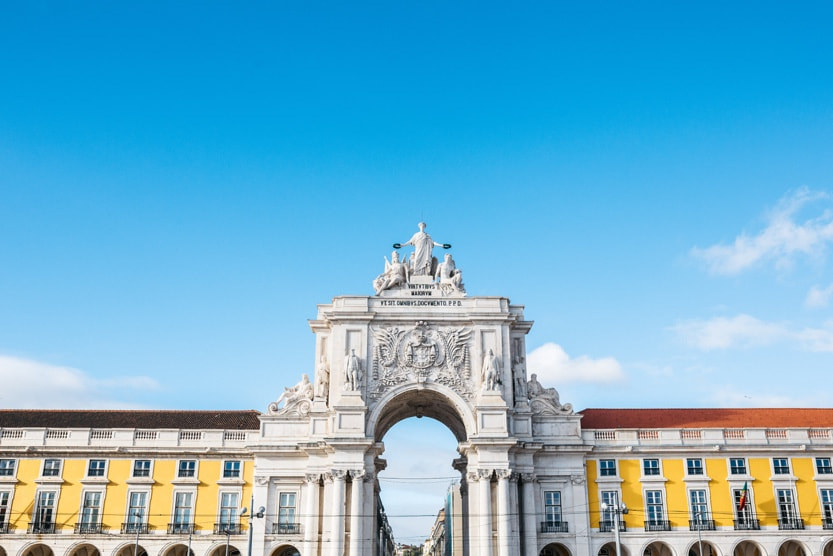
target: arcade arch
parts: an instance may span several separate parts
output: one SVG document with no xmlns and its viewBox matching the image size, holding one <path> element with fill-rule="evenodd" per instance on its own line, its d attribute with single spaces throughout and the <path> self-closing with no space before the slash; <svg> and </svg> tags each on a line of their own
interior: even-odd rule
<svg viewBox="0 0 833 556">
<path fill-rule="evenodd" d="M 272 552 L 270 556 L 300 556 L 298 549 L 291 545 L 284 545 L 279 547 Z"/>
<path fill-rule="evenodd" d="M 570 550 L 564 545 L 560 543 L 550 543 L 541 550 L 539 556 L 572 556 Z"/>
<path fill-rule="evenodd" d="M 754 542 L 749 540 L 744 540 L 737 544 L 732 553 L 733 556 L 766 556 L 766 554 L 761 547 Z"/>
<path fill-rule="evenodd" d="M 164 548 L 161 552 L 161 556 L 195 556 L 193 549 L 189 551 L 188 546 L 184 544 L 180 543 L 176 543 Z"/>
<path fill-rule="evenodd" d="M 476 431 L 474 418 L 464 400 L 454 392 L 437 384 L 409 384 L 393 390 L 379 400 L 368 418 L 368 435 L 380 442 L 389 429 L 399 422 L 412 417 L 429 417 L 445 425 L 454 435 L 458 442 L 464 442 Z"/>
<path fill-rule="evenodd" d="M 654 541 L 649 544 L 643 551 L 643 556 L 674 556 L 674 553 L 670 547 L 666 543 L 659 541 Z"/>
<path fill-rule="evenodd" d="M 778 556 L 808 556 L 810 553 L 804 548 L 802 544 L 797 541 L 793 540 L 787 540 L 779 547 L 778 552 Z"/>
<path fill-rule="evenodd" d="M 44 544 L 40 543 L 36 543 L 30 545 L 26 547 L 21 551 L 20 556 L 54 556 L 52 549 L 48 546 Z"/>
<path fill-rule="evenodd" d="M 613 541 L 605 544 L 600 548 L 597 556 L 617 556 L 616 545 Z M 630 553 L 626 547 L 622 546 L 621 549 L 621 554 L 618 556 L 630 556 Z"/>
<path fill-rule="evenodd" d="M 214 546 L 209 552 L 208 556 L 241 556 L 241 551 L 233 544 L 224 543 Z"/>
<path fill-rule="evenodd" d="M 70 548 L 67 552 L 67 556 L 101 556 L 101 553 L 98 548 L 91 544 L 87 543 L 82 543 Z"/>
<path fill-rule="evenodd" d="M 688 552 L 688 556 L 719 556 L 721 553 L 715 545 L 705 540 L 702 541 L 702 555 L 699 548 L 701 543 L 696 540 L 690 545 Z"/>
<path fill-rule="evenodd" d="M 139 556 L 148 556 L 147 550 L 140 544 L 137 548 L 136 543 L 126 543 L 121 546 L 116 550 L 114 551 L 113 556 L 134 556 L 136 553 Z"/>
</svg>

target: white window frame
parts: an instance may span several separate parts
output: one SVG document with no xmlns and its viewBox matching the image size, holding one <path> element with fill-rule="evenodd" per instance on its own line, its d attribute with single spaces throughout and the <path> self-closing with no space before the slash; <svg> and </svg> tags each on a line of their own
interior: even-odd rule
<svg viewBox="0 0 833 556">
<path fill-rule="evenodd" d="M 177 461 L 176 474 L 176 478 L 181 479 L 197 479 L 199 474 L 199 460 L 195 459 L 181 459 Z M 183 471 L 182 466 L 186 462 L 193 463 L 193 470 L 191 470 L 191 474 L 183 475 L 180 473 Z"/>
<path fill-rule="evenodd" d="M 664 524 L 667 522 L 667 505 L 665 501 L 665 493 L 664 489 L 658 488 L 650 488 L 643 491 L 644 508 L 645 522 L 656 526 Z M 659 504 L 649 502 L 650 495 L 648 494 L 659 493 L 660 500 Z M 655 507 L 659 506 L 661 515 L 657 518 L 656 516 L 652 517 L 649 508 Z"/>
<path fill-rule="evenodd" d="M 218 505 L 217 528 L 221 534 L 226 526 L 231 531 L 240 531 L 240 502 L 242 495 L 239 490 L 220 490 L 218 494 Z M 234 496 L 234 505 L 230 506 L 224 504 L 224 496 Z"/>
<path fill-rule="evenodd" d="M 833 524 L 833 488 L 819 488 L 819 500 L 821 512 L 821 516 L 824 524 L 827 525 Z"/>
<path fill-rule="evenodd" d="M 833 474 L 833 464 L 831 463 L 833 460 L 829 457 L 815 457 L 814 462 L 817 475 L 829 475 Z"/>
<path fill-rule="evenodd" d="M 662 477 L 662 464 L 660 458 L 642 458 L 642 473 L 644 477 Z M 649 467 L 648 462 L 656 462 L 656 466 L 650 465 Z M 647 471 L 651 471 L 650 473 Z"/>
<path fill-rule="evenodd" d="M 105 490 L 101 489 L 83 489 L 81 496 L 81 504 L 79 512 L 79 519 L 78 523 L 84 526 L 90 526 L 101 525 L 103 517 L 103 508 L 104 504 Z M 88 495 L 93 495 L 95 494 L 99 495 L 98 504 L 94 512 L 95 519 L 91 520 L 87 519 L 87 511 L 88 507 L 86 504 Z"/>
<path fill-rule="evenodd" d="M 616 506 L 621 503 L 622 496 L 620 490 L 616 489 L 605 489 L 599 491 L 600 509 L 600 525 L 604 526 L 605 524 L 609 525 L 611 532 L 616 526 L 617 519 L 616 516 Z M 602 509 L 601 506 L 607 504 L 607 509 Z"/>
<path fill-rule="evenodd" d="M 90 458 L 87 463 L 86 477 L 93 478 L 106 478 L 108 475 L 108 466 L 109 459 Z M 93 475 L 91 472 L 93 471 L 92 464 L 93 466 L 93 462 L 101 462 L 104 464 L 100 469 L 101 473 Z M 99 471 L 98 466 L 95 471 Z"/>
<path fill-rule="evenodd" d="M 609 459 L 599 459 L 599 477 L 614 477 L 618 476 L 618 467 L 616 459 Z M 603 465 L 604 462 L 612 462 L 612 467 L 605 468 Z M 612 471 L 612 473 L 609 472 Z"/>
<path fill-rule="evenodd" d="M 16 477 L 17 469 L 17 460 L 13 458 L 0 458 L 0 478 L 12 478 Z"/>
<path fill-rule="evenodd" d="M 789 457 L 773 457 L 771 460 L 773 475 L 788 476 L 792 474 L 791 462 Z M 776 461 L 780 462 L 785 461 L 787 466 L 776 465 Z M 785 469 L 787 471 L 781 471 Z"/>
<path fill-rule="evenodd" d="M 187 533 L 194 523 L 197 493 L 196 489 L 175 489 L 172 494 L 171 525 L 175 528 L 174 533 Z M 188 505 L 179 506 L 180 497 L 188 497 Z"/>
<path fill-rule="evenodd" d="M 31 523 L 39 523 L 41 526 L 45 523 L 52 525 L 53 532 L 57 526 L 56 522 L 58 502 L 59 501 L 60 489 L 54 488 L 40 488 L 36 490 L 32 512 Z M 43 495 L 52 494 L 52 501 L 50 505 L 50 520 L 44 522 L 43 515 L 43 509 L 41 506 Z"/>
<path fill-rule="evenodd" d="M 749 471 L 748 462 L 747 458 L 743 457 L 734 457 L 728 459 L 728 470 L 730 476 L 747 476 Z M 732 461 L 743 461 L 743 472 L 735 472 Z"/>
<path fill-rule="evenodd" d="M 739 509 L 739 504 L 743 491 L 743 486 L 731 487 L 731 497 L 734 515 L 737 523 L 754 523 L 756 517 L 755 513 L 754 494 L 751 485 L 747 484 L 747 500 L 742 513 Z"/>
<path fill-rule="evenodd" d="M 41 476 L 44 477 L 52 477 L 61 478 L 63 470 L 63 460 L 59 458 L 46 458 L 43 460 Z M 52 465 L 47 469 L 47 462 L 57 462 L 57 470 Z M 49 473 L 46 473 L 48 469 Z"/>
<path fill-rule="evenodd" d="M 702 458 L 686 458 L 686 472 L 687 476 L 694 477 L 705 477 L 705 467 L 704 462 Z"/>
<path fill-rule="evenodd" d="M 298 490 L 279 490 L 277 493 L 277 504 L 275 524 L 280 532 L 282 527 L 292 530 L 286 530 L 285 533 L 293 533 L 298 524 L 298 503 L 300 499 Z M 283 505 L 284 496 L 292 496 L 294 501 L 294 505 Z M 284 510 L 291 508 L 291 521 L 287 519 Z"/>
<path fill-rule="evenodd" d="M 711 511 L 709 493 L 709 488 L 692 488 L 688 490 L 688 502 L 691 521 L 696 523 L 698 521 L 697 513 L 695 510 L 695 506 L 703 506 L 706 510 L 699 512 L 701 516 L 699 520 L 705 522 L 711 520 Z M 695 502 L 693 498 L 694 493 L 702 493 L 704 499 Z"/>
<path fill-rule="evenodd" d="M 0 506 L 4 510 L 0 514 L 0 530 L 6 530 L 7 527 L 10 520 L 10 513 L 12 505 L 14 490 L 12 489 L 0 489 L 0 501 L 2 501 L 5 495 L 5 504 L 1 505 Z"/>
<path fill-rule="evenodd" d="M 240 460 L 223 460 L 221 474 L 221 478 L 226 479 L 241 479 L 243 475 L 243 462 Z M 236 473 L 227 475 L 227 472 L 231 472 Z M 236 470 L 234 468 L 236 464 Z"/>
<path fill-rule="evenodd" d="M 784 488 L 776 487 L 775 492 L 775 500 L 779 525 L 781 520 L 794 522 L 800 520 L 801 517 L 795 489 L 791 487 Z M 785 493 L 789 495 L 790 500 L 786 502 L 782 501 L 782 493 Z M 785 507 L 788 511 L 784 512 Z"/>
<path fill-rule="evenodd" d="M 131 478 L 152 478 L 153 474 L 154 460 L 152 459 L 135 459 L 131 468 Z M 148 462 L 147 474 L 138 475 L 136 474 L 138 462 Z"/>
<path fill-rule="evenodd" d="M 136 528 L 142 529 L 148 524 L 149 516 L 149 511 L 151 496 L 151 489 L 129 489 L 127 493 L 125 512 L 125 519 L 124 523 L 128 525 L 126 532 L 136 532 Z M 138 518 L 133 515 L 133 510 L 132 501 L 133 495 L 144 495 L 144 505 L 134 507 L 142 509 L 141 514 Z"/>
<path fill-rule="evenodd" d="M 560 525 L 563 521 L 563 498 L 561 490 L 544 490 L 543 495 L 544 521 L 549 525 Z M 557 509 L 557 519 L 550 519 L 550 508 Z M 557 499 L 557 504 L 548 504 L 549 495 L 553 495 L 552 497 Z"/>
</svg>

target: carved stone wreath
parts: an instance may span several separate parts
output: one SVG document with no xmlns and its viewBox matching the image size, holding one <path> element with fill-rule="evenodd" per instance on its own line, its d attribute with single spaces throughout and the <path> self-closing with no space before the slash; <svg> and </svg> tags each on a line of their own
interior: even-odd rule
<svg viewBox="0 0 833 556">
<path fill-rule="evenodd" d="M 471 375 L 468 342 L 472 332 L 468 329 L 438 329 L 430 327 L 425 321 L 418 321 L 413 329 L 386 328 L 372 329 L 374 341 L 372 368 L 372 378 L 375 385 L 371 392 L 371 398 L 379 398 L 390 388 L 406 382 L 431 380 L 451 388 L 467 398 L 471 397 L 471 385 L 469 380 Z"/>
</svg>

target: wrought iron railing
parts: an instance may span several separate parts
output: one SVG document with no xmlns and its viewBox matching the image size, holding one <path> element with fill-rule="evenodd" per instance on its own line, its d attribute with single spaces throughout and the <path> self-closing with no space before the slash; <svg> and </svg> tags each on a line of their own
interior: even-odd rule
<svg viewBox="0 0 833 556">
<path fill-rule="evenodd" d="M 121 533 L 142 534 L 147 534 L 149 529 L 148 524 L 146 523 L 128 522 L 130 523 L 122 523 L 121 528 Z"/>
<path fill-rule="evenodd" d="M 743 518 L 745 519 L 734 520 L 734 530 L 760 530 L 760 523 L 758 519 L 748 518 Z"/>
<path fill-rule="evenodd" d="M 237 535 L 242 533 L 241 524 L 237 523 L 214 523 L 214 534 L 223 535 Z"/>
<path fill-rule="evenodd" d="M 55 522 L 31 522 L 28 527 L 28 533 L 41 534 L 55 534 Z"/>
<path fill-rule="evenodd" d="M 823 520 L 823 529 L 828 530 L 832 530 L 833 528 L 833 517 L 824 517 Z"/>
<path fill-rule="evenodd" d="M 101 534 L 102 530 L 102 525 L 103 524 L 99 523 L 80 522 L 75 524 L 74 531 L 75 534 Z"/>
<path fill-rule="evenodd" d="M 699 519 L 697 520 L 689 520 L 690 531 L 712 531 L 716 530 L 715 524 L 713 520 Z"/>
<path fill-rule="evenodd" d="M 167 534 L 192 534 L 194 531 L 194 523 L 169 523 L 167 529 Z"/>
<path fill-rule="evenodd" d="M 568 522 L 564 521 L 546 521 L 541 523 L 541 533 L 565 533 L 569 531 L 568 526 Z"/>
<path fill-rule="evenodd" d="M 650 520 L 644 522 L 644 530 L 649 532 L 662 531 L 671 531 L 670 522 L 667 520 Z"/>
<path fill-rule="evenodd" d="M 614 531 L 615 526 L 615 522 L 611 520 L 602 520 L 600 523 L 600 532 L 610 532 Z M 618 520 L 618 528 L 620 532 L 626 532 L 626 524 L 624 520 Z"/>
<path fill-rule="evenodd" d="M 793 517 L 791 518 L 778 518 L 778 524 L 779 530 L 801 530 L 805 529 L 804 523 L 804 519 L 798 518 Z"/>
<path fill-rule="evenodd" d="M 272 534 L 296 535 L 301 533 L 301 527 L 300 523 L 272 523 Z"/>
</svg>

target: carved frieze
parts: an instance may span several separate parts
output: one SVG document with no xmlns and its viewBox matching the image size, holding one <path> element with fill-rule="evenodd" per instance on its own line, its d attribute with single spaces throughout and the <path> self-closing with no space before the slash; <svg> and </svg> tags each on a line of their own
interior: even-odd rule
<svg viewBox="0 0 833 556">
<path fill-rule="evenodd" d="M 431 327 L 425 322 L 419 321 L 413 329 L 387 328 L 372 328 L 374 344 L 373 346 L 372 377 L 374 384 L 370 397 L 378 400 L 388 389 L 407 382 L 423 382 L 429 380 L 442 384 L 466 398 L 471 398 L 472 394 L 470 357 L 468 343 L 471 336 L 471 330 L 466 328 L 444 329 Z"/>
</svg>

